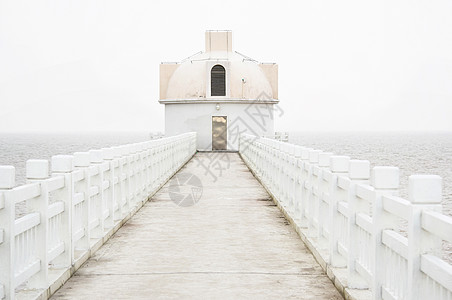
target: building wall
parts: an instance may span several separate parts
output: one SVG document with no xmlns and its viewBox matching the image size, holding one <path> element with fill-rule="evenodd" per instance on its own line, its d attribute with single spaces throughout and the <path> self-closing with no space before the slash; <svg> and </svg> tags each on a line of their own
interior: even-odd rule
<svg viewBox="0 0 452 300">
<path fill-rule="evenodd" d="M 232 50 L 232 32 L 230 31 L 214 30 L 210 30 L 205 32 L 205 46 L 206 52 L 217 51 L 226 51 L 231 52 Z"/>
<path fill-rule="evenodd" d="M 212 116 L 227 116 L 227 135 L 228 143 L 227 150 L 238 151 L 238 135 L 245 132 L 258 136 L 273 135 L 274 131 L 273 104 L 248 104 L 220 103 L 220 110 L 216 109 L 216 103 L 205 103 L 201 104 L 165 104 L 165 135 L 170 136 L 193 131 L 198 133 L 198 142 L 197 149 L 208 151 L 212 150 Z"/>
<path fill-rule="evenodd" d="M 174 72 L 179 66 L 179 64 L 175 63 L 164 63 L 160 64 L 160 90 L 159 88 L 160 94 L 159 99 L 165 99 L 166 97 L 167 90 L 169 81 Z"/>
<path fill-rule="evenodd" d="M 252 61 L 233 60 L 223 59 L 217 59 L 213 60 L 202 60 L 177 64 L 160 64 L 160 100 L 169 99 L 194 99 L 198 100 L 218 98 L 219 99 L 231 98 L 238 99 L 248 99 L 260 100 L 277 99 L 277 84 L 278 68 L 276 64 L 257 64 Z M 222 65 L 226 71 L 226 96 L 216 97 L 212 97 L 210 88 L 211 80 L 211 68 L 217 64 Z"/>
<path fill-rule="evenodd" d="M 273 99 L 279 99 L 278 96 L 278 65 L 274 63 L 262 63 L 259 65 L 262 70 L 266 76 L 270 84 L 272 89 Z"/>
</svg>

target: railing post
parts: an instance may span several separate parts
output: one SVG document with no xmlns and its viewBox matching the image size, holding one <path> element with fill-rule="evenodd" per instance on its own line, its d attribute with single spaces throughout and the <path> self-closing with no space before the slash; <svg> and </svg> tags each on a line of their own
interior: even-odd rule
<svg viewBox="0 0 452 300">
<path fill-rule="evenodd" d="M 299 223 L 301 221 L 300 217 L 301 211 L 300 213 L 301 191 L 300 181 L 301 169 L 301 155 L 303 147 L 299 146 L 295 146 L 294 151 L 294 157 L 295 155 L 294 164 L 294 172 L 293 177 L 294 175 L 294 213 L 293 218 L 295 222 L 295 223 Z"/>
<path fill-rule="evenodd" d="M 309 218 L 307 235 L 314 238 L 318 238 L 320 234 L 320 222 L 319 218 L 320 200 L 318 196 L 319 181 L 320 177 L 319 176 L 320 168 L 318 167 L 319 159 L 319 154 L 323 151 L 319 150 L 311 150 L 309 153 L 309 158 L 308 183 L 307 189 L 308 195 L 307 207 Z"/>
<path fill-rule="evenodd" d="M 97 196 L 94 196 L 96 206 L 92 212 L 96 215 L 96 218 L 98 218 L 99 224 L 97 227 L 93 228 L 93 237 L 97 239 L 103 238 L 105 231 L 104 213 L 105 209 L 104 196 L 104 188 L 103 190 L 104 182 L 104 173 L 102 168 L 103 164 L 103 152 L 100 150 L 89 150 L 91 168 L 96 167 L 98 172 L 97 175 L 93 176 L 91 182 L 93 185 L 98 187 L 98 192 Z M 90 200 L 93 201 L 93 199 Z"/>
<path fill-rule="evenodd" d="M 121 166 L 120 170 L 121 170 L 120 176 L 123 178 L 122 185 L 123 196 L 125 200 L 125 205 L 123 206 L 127 206 L 126 210 L 124 210 L 124 213 L 127 214 L 131 211 L 132 207 L 132 202 L 130 188 L 131 190 L 130 179 L 130 171 L 129 154 L 128 147 L 126 145 L 120 146 L 119 150 L 121 153 Z"/>
<path fill-rule="evenodd" d="M 285 185 L 283 198 L 284 204 L 286 211 L 289 215 L 292 215 L 292 197 L 291 193 L 292 173 L 292 166 L 293 148 L 290 144 L 286 143 L 284 145 L 285 156 L 284 154 L 284 174 L 285 180 L 284 178 Z"/>
<path fill-rule="evenodd" d="M 441 204 L 442 194 L 442 181 L 441 177 L 434 175 L 413 175 L 409 177 L 408 198 L 412 205 L 408 224 L 408 295 L 407 299 L 426 299 L 429 295 L 422 295 L 422 275 L 420 265 L 422 255 L 428 253 L 433 253 L 440 256 L 441 252 L 442 242 L 440 238 L 424 231 L 421 226 L 421 218 L 422 212 L 428 210 L 437 212 L 441 212 L 442 208 Z"/>
<path fill-rule="evenodd" d="M 136 187 L 137 185 L 137 196 L 140 207 L 145 201 L 145 189 L 144 182 L 145 182 L 144 178 L 145 174 L 144 172 L 145 158 L 145 154 L 142 148 L 142 144 L 137 144 L 136 147 L 136 152 L 137 150 L 136 157 L 137 157 L 136 164 L 137 164 L 135 169 L 137 169 L 138 177 L 136 183 L 137 181 Z M 173 164 L 173 169 L 174 167 L 174 162 Z"/>
<path fill-rule="evenodd" d="M 163 166 L 162 168 L 163 163 L 162 150 L 162 144 L 161 140 L 159 140 L 156 146 L 155 151 L 155 155 L 156 171 L 155 175 L 156 183 L 156 188 L 157 190 L 159 186 L 160 187 L 162 181 L 162 174 Z"/>
<path fill-rule="evenodd" d="M 281 143 L 278 141 L 275 145 L 275 164 L 276 162 L 275 169 L 275 196 L 277 201 L 280 202 L 282 192 L 281 181 L 282 176 L 281 173 L 281 167 L 282 169 L 281 162 L 281 158 L 282 154 L 281 147 Z"/>
<path fill-rule="evenodd" d="M 15 168 L 12 166 L 0 166 L 0 271 L 0 299 L 15 299 L 14 268 L 13 270 L 15 261 L 14 257 L 15 245 L 14 240 L 15 204 L 11 191 L 15 185 Z"/>
<path fill-rule="evenodd" d="M 64 210 L 61 214 L 60 233 L 61 240 L 64 244 L 64 252 L 52 261 L 53 266 L 56 268 L 67 268 L 71 267 L 74 256 L 74 248 L 72 242 L 72 238 L 73 234 L 72 229 L 72 212 L 74 189 L 72 173 L 74 168 L 73 163 L 73 155 L 57 155 L 51 157 L 51 167 L 52 177 L 57 176 L 64 176 L 64 188 L 54 192 L 55 198 L 63 202 L 64 204 Z"/>
<path fill-rule="evenodd" d="M 285 143 L 281 142 L 281 159 L 280 172 L 281 176 L 280 185 L 281 186 L 279 199 L 282 206 L 287 210 L 287 201 L 286 197 L 288 184 L 288 177 L 287 173 L 288 163 L 288 154 L 287 147 Z"/>
<path fill-rule="evenodd" d="M 296 176 L 297 160 L 295 154 L 295 145 L 289 144 L 289 166 L 288 170 L 289 180 L 289 186 L 288 193 L 289 207 L 288 205 L 289 210 L 288 212 L 292 217 L 293 218 L 294 217 L 295 209 L 295 194 Z"/>
<path fill-rule="evenodd" d="M 125 159 L 122 155 L 121 147 L 113 147 L 114 162 L 116 169 L 114 173 L 114 181 L 117 181 L 115 188 L 115 201 L 118 206 L 118 212 L 114 221 L 120 220 L 124 218 L 127 214 L 128 210 L 123 207 L 127 205 L 127 198 L 125 184 L 124 179 L 125 177 L 123 167 L 124 169 L 124 163 Z M 117 168 L 116 166 L 117 162 Z"/>
<path fill-rule="evenodd" d="M 109 148 L 104 148 L 100 150 L 102 151 L 102 156 L 104 160 L 104 163 L 108 165 L 108 172 L 104 176 L 104 181 L 108 183 L 108 188 L 103 192 L 103 196 L 105 200 L 108 211 L 108 216 L 104 224 L 106 228 L 111 228 L 114 226 L 115 218 L 115 186 L 114 182 L 115 176 L 114 157 L 114 153 L 113 149 Z"/>
<path fill-rule="evenodd" d="M 318 165 L 320 169 L 319 172 L 319 204 L 320 202 L 318 220 L 319 218 L 319 231 L 320 237 L 324 237 L 327 241 L 326 249 L 328 247 L 329 233 L 330 228 L 329 225 L 330 221 L 328 217 L 329 213 L 329 182 L 331 178 L 330 163 L 330 159 L 333 153 L 329 152 L 320 152 L 319 155 L 319 161 Z"/>
<path fill-rule="evenodd" d="M 397 195 L 399 184 L 399 169 L 396 167 L 373 167 L 371 174 L 371 184 L 375 189 L 375 196 L 374 201 L 372 204 L 372 212 L 373 230 L 370 251 L 371 249 L 371 268 L 373 275 L 373 282 L 371 287 L 372 293 L 372 298 L 376 300 L 382 298 L 382 293 L 381 289 L 385 274 L 384 273 L 384 267 L 379 267 L 384 261 L 384 248 L 382 242 L 382 231 L 388 227 L 386 226 L 392 226 L 393 222 L 386 217 L 383 208 L 382 195 Z"/>
<path fill-rule="evenodd" d="M 143 186 L 145 195 L 144 196 L 143 203 L 145 203 L 150 195 L 151 195 L 150 178 L 150 156 L 149 143 L 146 143 L 143 148 L 143 153 L 142 151 L 143 159 L 143 165 L 144 163 L 143 170 Z"/>
<path fill-rule="evenodd" d="M 148 152 L 148 178 L 149 194 L 152 194 L 154 191 L 153 172 L 154 172 L 153 151 L 154 143 L 153 141 L 149 141 L 147 150 Z"/>
<path fill-rule="evenodd" d="M 84 232 L 83 237 L 76 241 L 74 247 L 74 252 L 76 249 L 83 251 L 87 251 L 90 247 L 90 239 L 91 237 L 89 225 L 90 219 L 90 205 L 91 199 L 89 191 L 91 184 L 91 177 L 89 173 L 90 157 L 89 152 L 75 152 L 73 160 L 74 164 L 74 167 L 83 173 L 83 180 L 80 182 L 74 183 L 74 193 L 83 196 L 83 201 L 78 205 L 81 206 L 78 217 L 82 220 L 78 220 L 83 228 Z"/>
<path fill-rule="evenodd" d="M 156 147 L 156 143 L 154 142 L 152 142 L 149 149 L 150 153 L 150 176 L 151 192 L 154 193 L 158 186 L 157 183 L 157 174 Z"/>
<path fill-rule="evenodd" d="M 49 257 L 48 253 L 49 249 L 49 219 L 48 215 L 49 201 L 49 194 L 47 182 L 43 181 L 49 177 L 49 162 L 46 160 L 39 160 L 31 159 L 26 162 L 26 174 L 27 182 L 32 183 L 39 183 L 40 187 L 40 196 L 33 199 L 27 200 L 27 208 L 39 213 L 40 217 L 40 222 L 38 226 L 36 226 L 36 239 L 37 243 L 36 248 L 36 255 L 40 262 L 40 271 L 28 280 L 28 287 L 35 289 L 46 289 L 48 284 L 49 262 Z"/>
<path fill-rule="evenodd" d="M 135 144 L 131 144 L 133 145 L 129 145 L 130 153 L 129 157 L 131 165 L 130 164 L 131 182 L 131 190 L 133 205 L 136 208 L 140 200 L 138 194 L 139 179 L 139 175 L 137 165 L 138 164 L 137 160 L 139 156 L 137 152 L 137 148 Z"/>
<path fill-rule="evenodd" d="M 312 148 L 302 148 L 299 163 L 300 169 L 299 180 L 300 196 L 299 201 L 300 219 L 299 228 L 307 228 L 308 224 L 308 216 L 306 215 L 307 211 L 307 204 L 309 197 L 308 189 L 306 189 L 306 184 L 309 178 L 309 154 Z"/>
<path fill-rule="evenodd" d="M 358 254 L 359 246 L 360 248 L 358 237 L 359 231 L 356 222 L 356 217 L 357 213 L 364 212 L 369 214 L 369 211 L 364 211 L 365 208 L 360 207 L 356 198 L 356 184 L 368 184 L 370 176 L 370 162 L 366 160 L 350 160 L 348 174 L 351 181 L 349 189 L 348 200 L 349 215 L 348 220 L 349 239 L 347 264 L 348 274 L 348 288 L 363 289 L 368 288 L 367 283 L 357 273 L 355 266 Z"/>
<path fill-rule="evenodd" d="M 339 228 L 340 230 L 340 223 L 338 209 L 337 187 L 338 175 L 345 175 L 348 173 L 350 157 L 346 156 L 331 156 L 330 161 L 330 169 L 332 174 L 330 183 L 329 192 L 329 220 L 330 218 L 329 229 L 330 236 L 329 245 L 329 262 L 332 267 L 345 267 L 346 263 L 340 254 L 338 248 L 338 242 L 340 235 Z"/>
</svg>

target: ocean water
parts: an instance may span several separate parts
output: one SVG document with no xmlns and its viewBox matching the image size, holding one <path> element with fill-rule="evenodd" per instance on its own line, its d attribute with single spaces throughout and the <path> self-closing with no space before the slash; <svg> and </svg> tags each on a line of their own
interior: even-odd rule
<svg viewBox="0 0 452 300">
<path fill-rule="evenodd" d="M 443 212 L 452 216 L 452 132 L 431 132 L 427 133 L 413 132 L 385 133 L 315 133 L 289 132 L 289 142 L 333 153 L 337 155 L 346 155 L 354 159 L 370 160 L 371 167 L 378 166 L 395 166 L 400 168 L 400 184 L 399 195 L 407 200 L 408 176 L 416 174 L 432 174 L 441 176 L 443 180 Z"/>
<path fill-rule="evenodd" d="M 51 156 L 62 154 L 73 154 L 74 152 L 87 151 L 94 149 L 144 141 L 149 140 L 152 133 L 140 133 L 134 132 L 132 133 L 72 133 L 64 134 L 60 133 L 32 134 L 25 133 L 17 134 L 13 133 L 7 134 L 4 133 L 0 134 L 0 165 L 13 165 L 16 169 L 16 185 L 20 185 L 25 183 L 25 167 L 27 159 L 45 159 L 50 160 Z"/>
<path fill-rule="evenodd" d="M 443 209 L 446 214 L 452 215 L 452 132 L 446 133 L 368 133 L 339 133 L 289 132 L 290 142 L 341 155 L 347 155 L 354 159 L 364 159 L 369 160 L 372 166 L 396 166 L 400 168 L 400 196 L 407 198 L 407 190 L 408 176 L 414 174 L 434 174 L 443 177 Z M 25 162 L 29 159 L 50 159 L 52 155 L 63 154 L 71 154 L 75 152 L 149 140 L 151 133 L 135 133 L 101 133 L 59 134 L 0 134 L 0 165 L 12 165 L 16 167 L 16 185 L 25 184 Z"/>
<path fill-rule="evenodd" d="M 434 174 L 443 177 L 443 212 L 452 216 L 452 133 L 323 133 L 289 132 L 290 142 L 341 155 L 347 155 L 354 159 L 365 159 L 370 161 L 371 166 L 397 166 L 400 170 L 400 189 L 398 194 L 402 197 L 407 198 L 408 175 L 417 174 Z M 12 165 L 16 167 L 16 185 L 25 184 L 25 162 L 29 159 L 50 159 L 52 155 L 63 154 L 71 154 L 75 152 L 150 140 L 151 133 L 97 133 L 85 134 L 79 134 L 0 134 L 0 165 Z M 452 265 L 452 244 L 443 242 L 443 258 Z M 16 209 L 16 218 L 27 212 L 25 207 L 18 205 Z"/>
<path fill-rule="evenodd" d="M 397 166 L 400 170 L 400 181 L 399 196 L 406 199 L 408 195 L 408 176 L 416 174 L 430 174 L 442 176 L 442 198 L 443 213 L 452 216 L 452 132 L 438 132 L 422 133 L 416 132 L 382 133 L 323 133 L 289 132 L 289 141 L 293 143 L 327 152 L 332 152 L 337 155 L 346 155 L 353 159 L 362 159 L 370 161 L 371 167 L 378 166 Z M 443 240 L 442 257 L 447 263 L 452 264 L 452 243 Z M 405 220 L 400 220 L 398 230 L 402 235 L 406 235 L 406 224 Z"/>
</svg>

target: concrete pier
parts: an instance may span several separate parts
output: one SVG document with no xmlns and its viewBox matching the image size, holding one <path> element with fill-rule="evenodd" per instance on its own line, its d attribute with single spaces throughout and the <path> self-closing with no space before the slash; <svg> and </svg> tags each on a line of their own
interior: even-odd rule
<svg viewBox="0 0 452 300">
<path fill-rule="evenodd" d="M 261 185 L 253 176 L 236 153 L 225 153 L 221 173 L 212 166 L 215 175 L 205 172 L 213 153 L 202 153 L 195 156 L 179 173 L 192 174 L 199 178 L 202 185 L 202 196 L 195 205 L 187 207 L 176 205 L 174 194 L 169 194 L 170 181 L 100 249 L 75 274 L 63 287 L 54 294 L 53 299 L 169 299 L 174 298 L 219 299 L 251 298 L 268 299 L 343 299 L 334 286 Z M 181 188 L 182 193 L 187 190 Z"/>
</svg>

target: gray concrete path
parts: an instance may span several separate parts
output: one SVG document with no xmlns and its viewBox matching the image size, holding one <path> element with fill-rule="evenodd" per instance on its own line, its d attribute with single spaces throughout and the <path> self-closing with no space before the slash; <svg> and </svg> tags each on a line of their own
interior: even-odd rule
<svg viewBox="0 0 452 300">
<path fill-rule="evenodd" d="M 91 258 L 76 273 L 52 298 L 57 299 L 254 299 L 343 299 L 266 192 L 236 153 L 219 154 L 211 153 L 202 153 L 196 155 L 176 176 L 183 179 L 182 174 L 193 174 L 191 183 L 197 185 L 196 176 L 202 184 L 202 196 L 195 205 L 188 207 L 178 206 L 172 200 L 179 201 L 178 196 L 190 193 L 191 189 L 181 185 L 178 193 L 178 186 L 171 186 L 176 181 L 170 181 Z M 208 166 L 211 161 L 211 173 L 207 173 L 203 166 Z M 194 193 L 201 192 L 195 188 Z"/>
</svg>

